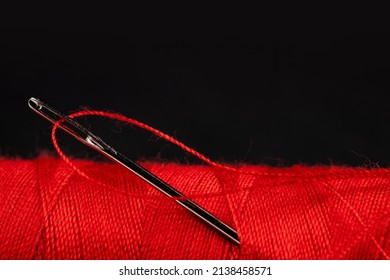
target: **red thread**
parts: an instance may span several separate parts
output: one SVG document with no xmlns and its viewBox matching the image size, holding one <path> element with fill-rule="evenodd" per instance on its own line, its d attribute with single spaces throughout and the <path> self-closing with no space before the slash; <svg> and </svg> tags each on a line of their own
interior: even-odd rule
<svg viewBox="0 0 390 280">
<path fill-rule="evenodd" d="M 150 126 L 134 119 L 129 118 L 124 116 L 120 114 L 101 111 L 79 111 L 81 112 L 73 113 L 67 117 L 74 118 L 85 116 L 89 116 L 91 115 L 100 116 L 124 122 L 133 125 L 150 132 L 159 137 L 166 140 L 179 147 L 185 151 L 193 155 L 211 166 L 223 169 L 229 171 L 239 172 L 238 170 L 232 167 L 225 165 L 219 164 L 211 160 L 205 156 L 191 148 L 187 146 L 183 143 L 172 137 Z M 84 177 L 89 180 L 106 187 L 111 188 L 110 185 L 100 182 L 89 176 L 84 172 L 75 166 L 65 154 L 64 154 L 59 146 L 56 136 L 56 132 L 60 124 L 65 120 L 58 120 L 53 126 L 51 135 L 53 144 L 56 150 L 60 157 L 80 175 Z M 173 200 L 184 200 L 189 198 L 184 196 L 180 198 L 170 198 Z"/>
<path fill-rule="evenodd" d="M 215 162 L 181 142 L 174 138 L 148 125 L 134 119 L 124 116 L 120 114 L 101 111 L 81 111 L 76 113 L 69 115 L 70 118 L 75 118 L 83 116 L 87 116 L 91 115 L 100 116 L 124 122 L 133 125 L 150 132 L 159 137 L 166 140 L 179 147 L 183 150 L 193 155 L 208 164 L 212 166 L 220 168 L 231 171 L 237 171 L 237 169 L 230 167 L 226 165 L 219 164 Z M 52 139 L 56 149 L 63 158 L 65 158 L 64 154 L 61 151 L 56 140 L 55 133 L 57 129 L 62 121 L 60 120 L 53 126 L 52 133 Z"/>
<path fill-rule="evenodd" d="M 144 167 L 193 198 L 197 198 L 200 204 L 227 223 L 236 225 L 242 243 L 239 247 L 217 234 L 180 207 L 157 192 L 119 165 L 70 160 L 61 151 L 54 134 L 60 123 L 55 124 L 52 132 L 53 142 L 63 161 L 41 158 L 33 160 L 0 160 L 0 206 L 0 258 L 7 259 L 219 259 L 389 259 L 390 245 L 390 169 L 368 169 L 337 167 L 312 167 L 296 166 L 288 168 L 275 168 L 256 166 L 243 166 L 236 168 L 216 163 L 171 137 L 149 126 L 117 114 L 94 111 L 74 113 L 71 117 L 85 116 L 94 114 L 127 122 L 147 130 L 175 144 L 206 162 L 212 166 L 188 166 L 173 164 L 149 164 Z M 74 175 L 74 171 L 88 179 Z"/>
</svg>

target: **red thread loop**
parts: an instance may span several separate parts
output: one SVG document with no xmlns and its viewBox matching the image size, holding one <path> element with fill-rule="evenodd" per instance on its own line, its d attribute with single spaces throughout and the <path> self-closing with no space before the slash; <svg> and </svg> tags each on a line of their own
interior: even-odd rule
<svg viewBox="0 0 390 280">
<path fill-rule="evenodd" d="M 227 171 L 244 173 L 239 170 L 233 167 L 228 166 L 217 163 L 208 158 L 202 154 L 191 148 L 174 138 L 148 125 L 134 119 L 124 116 L 120 114 L 102 111 L 90 110 L 92 111 L 82 111 L 78 112 L 68 115 L 68 117 L 73 119 L 78 117 L 95 115 L 117 120 L 133 125 L 150 132 L 159 137 L 166 140 L 179 147 L 185 151 L 193 155 L 201 160 L 206 163 L 214 167 L 226 170 Z M 74 165 L 68 157 L 64 154 L 59 145 L 55 134 L 58 128 L 64 120 L 59 120 L 54 124 L 51 135 L 54 146 L 58 154 L 76 173 L 85 178 L 97 184 L 121 193 L 135 197 L 143 197 L 142 195 L 134 194 L 130 194 L 124 191 L 120 191 L 112 188 L 112 186 L 103 183 L 91 177 Z M 207 197 L 217 195 L 219 195 L 214 193 L 205 194 L 199 196 L 201 197 Z M 184 196 L 180 198 L 171 198 L 174 200 L 184 200 L 189 198 Z M 250 172 L 248 174 L 257 175 L 262 175 L 254 173 Z"/>
<path fill-rule="evenodd" d="M 220 164 L 213 161 L 202 154 L 191 148 L 174 138 L 148 125 L 134 119 L 124 116 L 120 114 L 101 111 L 82 111 L 75 113 L 71 114 L 67 117 L 74 118 L 84 116 L 88 116 L 93 115 L 105 117 L 113 119 L 134 125 L 140 128 L 148 131 L 161 138 L 166 140 L 179 147 L 185 151 L 193 155 L 201 160 L 206 163 L 214 167 L 221 168 L 230 171 L 238 171 L 236 168 Z M 52 138 L 55 148 L 61 157 L 68 163 L 72 165 L 64 154 L 59 147 L 55 134 L 56 131 L 62 122 L 61 120 L 54 124 L 52 131 Z"/>
</svg>

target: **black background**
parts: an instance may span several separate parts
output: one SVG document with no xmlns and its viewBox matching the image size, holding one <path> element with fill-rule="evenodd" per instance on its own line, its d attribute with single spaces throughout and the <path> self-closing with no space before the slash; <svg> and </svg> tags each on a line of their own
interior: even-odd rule
<svg viewBox="0 0 390 280">
<path fill-rule="evenodd" d="M 77 111 L 81 106 L 118 112 L 147 123 L 177 138 L 192 147 L 216 160 L 288 166 L 296 163 L 315 164 L 339 164 L 357 166 L 390 166 L 389 92 L 390 42 L 387 33 L 360 32 L 336 34 L 319 33 L 273 35 L 257 33 L 249 35 L 232 34 L 203 36 L 183 33 L 134 34 L 132 28 L 68 26 L 14 26 L 5 24 L 0 27 L 0 75 L 1 119 L 0 152 L 2 156 L 32 158 L 46 151 L 53 151 L 50 138 L 50 124 L 27 108 L 27 99 L 32 96 L 39 98 L 67 113 Z M 119 127 L 113 122 L 92 117 L 81 121 L 132 158 L 145 159 L 187 161 L 187 157 L 183 152 L 137 129 Z M 83 158 L 95 158 L 95 153 L 60 133 L 61 146 L 71 155 Z"/>
</svg>

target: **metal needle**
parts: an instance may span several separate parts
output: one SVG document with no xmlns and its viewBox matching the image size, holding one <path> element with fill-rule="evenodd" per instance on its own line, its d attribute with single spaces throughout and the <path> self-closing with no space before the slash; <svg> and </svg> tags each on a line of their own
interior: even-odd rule
<svg viewBox="0 0 390 280">
<path fill-rule="evenodd" d="M 59 125 L 59 127 L 86 145 L 96 150 L 114 161 L 119 163 L 144 180 L 171 198 L 178 198 L 175 202 L 179 204 L 194 214 L 202 220 L 235 243 L 239 245 L 240 243 L 237 232 L 232 228 L 227 225 L 203 208 L 189 199 L 186 199 L 184 195 L 159 178 L 128 158 L 118 152 L 99 137 L 93 134 L 87 129 L 71 118 L 45 103 L 35 98 L 29 98 L 28 103 L 29 107 L 37 113 L 53 123 L 63 120 Z"/>
</svg>

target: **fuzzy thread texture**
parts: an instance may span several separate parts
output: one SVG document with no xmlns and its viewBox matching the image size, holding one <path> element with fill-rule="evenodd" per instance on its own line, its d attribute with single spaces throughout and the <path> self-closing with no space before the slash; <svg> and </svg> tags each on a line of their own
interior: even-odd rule
<svg viewBox="0 0 390 280">
<path fill-rule="evenodd" d="M 237 246 L 214 231 L 187 211 L 121 166 L 114 164 L 75 160 L 74 165 L 100 184 L 83 177 L 64 161 L 53 158 L 40 158 L 33 160 L 0 160 L 0 259 L 390 259 L 390 169 L 368 169 L 337 167 L 305 167 L 275 168 L 255 166 L 241 166 L 235 172 L 213 166 L 190 166 L 174 164 L 143 164 L 146 168 L 182 192 L 238 231 L 242 246 Z"/>
<path fill-rule="evenodd" d="M 61 150 L 56 138 L 56 130 L 64 120 L 60 120 L 53 126 L 52 135 L 53 144 L 62 160 L 51 158 L 41 158 L 34 160 L 0 160 L 0 229 L 0 258 L 5 259 L 390 259 L 390 169 L 367 169 L 336 167 L 308 167 L 276 168 L 253 166 L 233 167 L 216 163 L 172 137 L 139 121 L 114 113 L 98 111 L 83 111 L 69 115 L 70 118 L 92 115 L 115 119 L 144 129 L 174 144 L 205 162 L 210 166 L 189 166 L 174 164 L 146 164 L 146 168 L 237 230 L 241 243 L 240 248 L 220 235 L 177 204 L 119 165 L 70 160 Z"/>
</svg>

